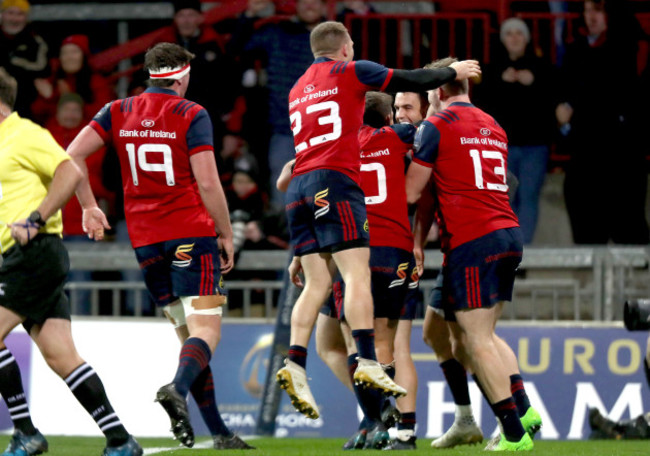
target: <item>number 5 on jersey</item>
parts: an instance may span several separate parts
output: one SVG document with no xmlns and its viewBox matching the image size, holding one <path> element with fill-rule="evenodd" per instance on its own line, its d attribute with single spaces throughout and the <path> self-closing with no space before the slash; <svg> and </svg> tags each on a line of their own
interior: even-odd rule
<svg viewBox="0 0 650 456">
<path fill-rule="evenodd" d="M 139 186 L 138 167 L 143 171 L 156 172 L 164 172 L 167 186 L 175 186 L 175 179 L 172 160 L 172 151 L 170 146 L 166 144 L 143 144 L 139 146 L 136 153 L 135 144 L 127 142 L 126 147 L 127 152 L 134 185 Z M 155 153 L 162 154 L 163 159 L 163 163 L 151 163 L 147 161 L 147 153 Z"/>
</svg>

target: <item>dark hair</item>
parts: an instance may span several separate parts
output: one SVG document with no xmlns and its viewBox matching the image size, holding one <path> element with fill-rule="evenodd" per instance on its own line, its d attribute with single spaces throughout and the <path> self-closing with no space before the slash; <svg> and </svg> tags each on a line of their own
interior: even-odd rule
<svg viewBox="0 0 650 456">
<path fill-rule="evenodd" d="M 392 97 L 386 93 L 378 92 L 367 92 L 365 100 L 365 109 L 363 119 L 364 124 L 368 125 L 374 128 L 380 128 L 389 124 L 386 118 L 391 118 L 393 113 L 392 108 Z"/>
<path fill-rule="evenodd" d="M 172 43 L 164 42 L 157 44 L 153 47 L 149 49 L 145 55 L 144 66 L 145 70 L 149 71 L 164 68 L 175 68 L 184 66 L 196 56 L 179 45 Z M 172 85 L 175 80 L 171 79 L 149 79 L 149 85 L 155 87 L 168 87 Z"/>
<path fill-rule="evenodd" d="M 11 76 L 4 68 L 0 67 L 0 101 L 6 105 L 13 110 L 16 98 L 17 90 L 18 85 L 16 79 Z"/>
</svg>

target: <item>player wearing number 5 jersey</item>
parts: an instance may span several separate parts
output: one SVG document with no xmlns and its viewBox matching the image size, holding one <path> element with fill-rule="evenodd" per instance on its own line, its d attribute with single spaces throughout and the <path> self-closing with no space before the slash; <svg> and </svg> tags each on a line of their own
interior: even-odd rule
<svg viewBox="0 0 650 456">
<path fill-rule="evenodd" d="M 407 197 L 410 203 L 416 202 L 433 172 L 433 182 L 439 207 L 442 248 L 444 253 L 442 297 L 446 314 L 456 319 L 449 325 L 454 339 L 454 356 L 474 372 L 491 407 L 501 424 L 503 435 L 497 445 L 488 449 L 503 451 L 531 450 L 533 446 L 531 438 L 522 425 L 510 385 L 510 376 L 518 373 L 517 361 L 512 352 L 495 334 L 494 329 L 505 302 L 511 301 L 516 268 L 521 261 L 523 249 L 522 235 L 516 218 L 509 205 L 506 180 L 507 136 L 493 118 L 470 103 L 467 81 L 447 84 L 431 92 L 430 100 L 436 113 L 424 121 L 417 131 L 414 147 L 414 158 L 407 175 Z M 434 68 L 448 66 L 455 59 L 448 58 L 433 63 Z M 419 211 L 432 211 L 433 207 L 418 207 Z"/>
<path fill-rule="evenodd" d="M 357 136 L 362 123 L 366 92 L 373 90 L 424 90 L 434 88 L 445 82 L 478 75 L 480 71 L 476 61 L 458 62 L 450 68 L 434 70 L 393 70 L 369 61 L 353 62 L 353 43 L 343 23 L 326 22 L 314 27 L 309 38 L 315 60 L 291 90 L 288 102 L 296 152 L 294 173 L 286 195 L 286 206 L 294 254 L 299 257 L 305 276 L 306 286 L 293 308 L 290 346 L 286 366 L 278 371 L 277 380 L 287 391 L 295 407 L 310 418 L 317 418 L 320 414 L 306 381 L 306 349 L 320 308 L 329 294 L 333 275 L 337 267 L 346 285 L 345 304 L 347 320 L 352 330 L 360 358 L 354 375 L 355 381 L 397 396 L 403 395 L 406 391 L 397 385 L 384 373 L 376 359 L 374 343 L 372 301 L 370 286 L 369 253 L 364 195 L 359 186 L 360 150 Z"/>
<path fill-rule="evenodd" d="M 87 174 L 84 159 L 108 142 L 112 143 L 120 161 L 123 184 L 127 227 L 150 294 L 174 326 L 183 345 L 174 382 L 159 388 L 156 398 L 170 417 L 174 435 L 184 446 L 193 447 L 194 437 L 187 410 L 186 395 L 191 392 L 214 439 L 215 448 L 248 448 L 247 444 L 231 433 L 221 419 L 215 401 L 213 381 L 209 360 L 219 340 L 222 308 L 226 301 L 221 285 L 221 272 L 228 272 L 233 266 L 232 232 L 227 205 L 215 163 L 211 123 L 207 112 L 199 105 L 183 98 L 189 83 L 192 54 L 176 44 L 159 43 L 145 54 L 145 66 L 150 75 L 150 86 L 142 95 L 108 103 L 70 145 L 68 152 Z M 76 192 L 84 211 L 84 229 L 90 237 L 99 240 L 108 226 L 104 214 L 99 210 L 86 176 Z M 220 263 L 219 245 L 222 249 Z"/>
</svg>

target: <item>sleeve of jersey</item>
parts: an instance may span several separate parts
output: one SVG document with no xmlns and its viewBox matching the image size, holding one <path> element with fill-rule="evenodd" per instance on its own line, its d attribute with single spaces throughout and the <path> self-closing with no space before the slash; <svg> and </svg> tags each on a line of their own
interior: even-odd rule
<svg viewBox="0 0 650 456">
<path fill-rule="evenodd" d="M 30 168 L 47 181 L 53 177 L 58 166 L 63 162 L 71 158 L 59 144 L 54 139 L 49 132 L 45 130 L 41 130 L 37 135 L 34 135 L 32 142 L 33 146 L 28 149 L 25 159 L 29 164 Z"/>
<path fill-rule="evenodd" d="M 213 141 L 213 130 L 210 118 L 206 110 L 202 108 L 195 116 L 191 123 L 186 135 L 186 138 L 188 150 L 190 156 L 197 153 L 209 150 L 214 150 Z"/>
<path fill-rule="evenodd" d="M 409 145 L 413 144 L 416 131 L 416 128 L 413 124 L 396 124 L 391 127 L 395 131 L 402 142 Z"/>
<path fill-rule="evenodd" d="M 110 133 L 112 128 L 112 124 L 111 109 L 112 102 L 109 102 L 94 116 L 89 125 L 101 136 L 105 143 L 110 139 Z"/>
<path fill-rule="evenodd" d="M 363 84 L 375 90 L 383 91 L 389 83 L 393 74 L 393 70 L 371 61 L 363 60 L 355 62 L 354 66 L 357 79 Z"/>
<path fill-rule="evenodd" d="M 425 120 L 418 129 L 414 141 L 414 150 L 413 161 L 423 166 L 429 167 L 433 167 L 433 164 L 438 154 L 438 149 L 441 137 L 440 132 L 436 126 L 430 122 Z"/>
</svg>

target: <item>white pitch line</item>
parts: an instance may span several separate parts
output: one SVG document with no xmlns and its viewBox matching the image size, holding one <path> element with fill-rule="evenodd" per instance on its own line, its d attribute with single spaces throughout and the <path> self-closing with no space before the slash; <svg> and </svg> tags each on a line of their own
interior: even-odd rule
<svg viewBox="0 0 650 456">
<path fill-rule="evenodd" d="M 181 445 L 174 447 L 169 447 L 147 448 L 143 448 L 143 455 L 151 455 L 164 453 L 181 449 L 189 449 Z M 205 449 L 212 448 L 214 442 L 210 441 L 206 441 L 204 442 L 198 443 L 191 449 Z"/>
</svg>

